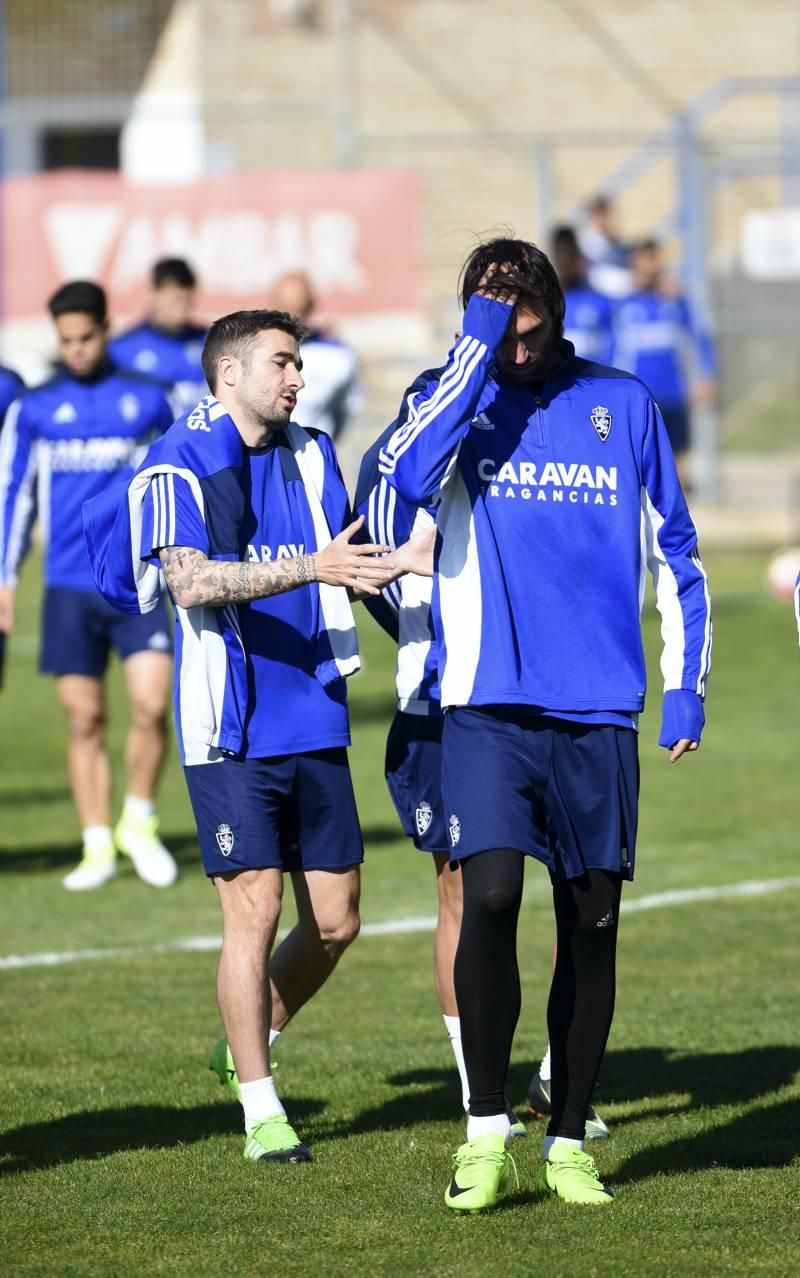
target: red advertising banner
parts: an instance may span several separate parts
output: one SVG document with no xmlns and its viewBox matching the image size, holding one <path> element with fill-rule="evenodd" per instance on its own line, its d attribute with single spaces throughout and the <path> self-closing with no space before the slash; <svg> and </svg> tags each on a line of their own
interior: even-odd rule
<svg viewBox="0 0 800 1278">
<path fill-rule="evenodd" d="M 303 171 L 241 174 L 172 187 L 133 186 L 118 175 L 85 171 L 68 171 L 7 179 L 3 185 L 3 319 L 22 319 L 42 314 L 49 293 L 68 279 L 92 279 L 108 287 L 113 313 L 133 315 L 145 307 L 148 271 L 157 257 L 186 256 L 201 280 L 197 312 L 209 318 L 231 310 L 268 305 L 271 286 L 286 270 L 303 269 L 312 277 L 323 311 L 353 315 L 417 309 L 419 276 L 416 181 L 413 174 L 393 171 Z"/>
</svg>

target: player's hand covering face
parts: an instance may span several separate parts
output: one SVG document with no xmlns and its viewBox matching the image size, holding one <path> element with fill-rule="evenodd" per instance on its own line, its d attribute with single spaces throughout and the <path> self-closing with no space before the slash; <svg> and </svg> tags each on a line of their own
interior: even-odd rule
<svg viewBox="0 0 800 1278">
<path fill-rule="evenodd" d="M 523 383 L 541 380 L 553 366 L 557 358 L 556 326 L 548 312 L 539 313 L 526 303 L 525 297 L 515 285 L 513 267 L 505 263 L 489 267 L 480 281 L 477 295 L 491 298 L 513 307 L 506 334 L 496 353 L 497 367 L 505 379 Z"/>
</svg>

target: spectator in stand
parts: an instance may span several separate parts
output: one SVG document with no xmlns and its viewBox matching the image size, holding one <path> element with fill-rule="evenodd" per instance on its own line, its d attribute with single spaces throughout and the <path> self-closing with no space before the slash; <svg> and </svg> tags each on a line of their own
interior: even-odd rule
<svg viewBox="0 0 800 1278">
<path fill-rule="evenodd" d="M 298 318 L 307 330 L 302 346 L 303 372 L 305 386 L 298 397 L 297 420 L 304 428 L 321 430 L 338 443 L 363 403 L 357 357 L 354 350 L 314 320 L 317 303 L 309 277 L 302 271 L 293 271 L 283 276 L 275 286 L 272 304 L 275 309 L 286 312 Z"/>
<path fill-rule="evenodd" d="M 613 204 L 607 196 L 599 194 L 587 206 L 585 221 L 578 231 L 578 239 L 582 254 L 588 265 L 588 278 L 591 285 L 600 292 L 615 298 L 626 296 L 631 289 L 630 264 L 630 249 L 620 238 L 616 230 Z"/>
<path fill-rule="evenodd" d="M 168 396 L 175 418 L 194 407 L 208 392 L 201 365 L 201 356 L 206 332 L 205 327 L 192 322 L 197 283 L 196 274 L 183 258 L 162 258 L 155 263 L 151 272 L 151 291 L 148 317 L 141 323 L 117 336 L 109 345 L 110 358 L 123 370 L 139 373 L 161 383 Z"/>
<path fill-rule="evenodd" d="M 572 343 L 578 356 L 603 364 L 611 364 L 613 341 L 613 313 L 609 299 L 592 287 L 587 278 L 585 261 L 582 255 L 574 229 L 569 226 L 559 226 L 553 232 L 551 241 L 552 259 L 564 292 L 566 307 L 563 336 Z"/>
<path fill-rule="evenodd" d="M 639 377 L 649 389 L 661 410 L 675 457 L 681 484 L 686 488 L 686 461 L 690 445 L 691 408 L 710 408 L 715 396 L 716 361 L 713 341 L 708 323 L 694 312 L 688 301 L 667 277 L 661 244 L 648 238 L 634 248 L 632 258 L 634 292 L 617 307 L 615 323 L 614 365 Z"/>
</svg>

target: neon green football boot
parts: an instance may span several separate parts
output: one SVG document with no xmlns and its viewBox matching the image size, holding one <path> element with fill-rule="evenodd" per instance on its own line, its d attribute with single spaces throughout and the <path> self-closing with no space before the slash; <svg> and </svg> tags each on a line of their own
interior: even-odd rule
<svg viewBox="0 0 800 1278">
<path fill-rule="evenodd" d="M 592 1205 L 604 1205 L 614 1200 L 614 1194 L 601 1183 L 593 1158 L 578 1146 L 556 1138 L 538 1174 L 537 1187 L 541 1192 L 553 1195 L 568 1203 Z"/>
<path fill-rule="evenodd" d="M 208 1063 L 208 1068 L 217 1075 L 221 1084 L 226 1085 L 236 1098 L 241 1102 L 241 1096 L 237 1074 L 231 1053 L 226 1038 L 221 1038 L 212 1048 L 209 1054 Z"/>
<path fill-rule="evenodd" d="M 248 1161 L 266 1161 L 296 1163 L 306 1163 L 312 1161 L 311 1151 L 300 1140 L 284 1114 L 276 1114 L 258 1124 L 247 1135 L 244 1150 L 244 1158 Z"/>
<path fill-rule="evenodd" d="M 453 1158 L 453 1177 L 444 1197 L 446 1206 L 458 1211 L 477 1212 L 495 1205 L 498 1197 L 508 1186 L 509 1168 L 513 1161 L 507 1151 L 503 1135 L 490 1133 L 475 1138 L 460 1146 Z"/>
<path fill-rule="evenodd" d="M 178 865 L 158 836 L 159 821 L 156 814 L 143 818 L 124 812 L 114 830 L 114 840 L 119 850 L 130 859 L 139 878 L 150 886 L 158 888 L 167 888 L 174 884 L 178 876 Z"/>
</svg>

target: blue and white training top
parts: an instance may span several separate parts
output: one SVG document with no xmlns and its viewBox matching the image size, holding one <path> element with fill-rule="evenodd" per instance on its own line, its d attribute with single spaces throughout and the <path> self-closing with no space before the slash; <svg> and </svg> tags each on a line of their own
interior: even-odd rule
<svg viewBox="0 0 800 1278">
<path fill-rule="evenodd" d="M 118 335 L 109 344 L 110 355 L 119 366 L 160 382 L 166 388 L 175 418 L 194 407 L 200 398 L 207 394 L 207 386 L 201 363 L 201 359 L 206 333 L 205 327 L 190 324 L 176 332 L 165 331 L 146 320 L 138 325 Z"/>
<path fill-rule="evenodd" d="M 293 424 L 276 434 L 264 449 L 248 449 L 222 405 L 211 396 L 186 415 L 151 449 L 131 483 L 87 505 L 84 514 L 87 541 L 97 587 L 114 605 L 132 613 L 148 611 L 154 601 L 159 567 L 158 550 L 166 546 L 195 547 L 212 560 L 256 562 L 290 557 L 319 550 L 349 522 L 349 503 L 330 439 L 312 436 Z M 346 590 L 314 583 L 283 594 L 241 605 L 177 607 L 175 716 L 182 761 L 188 765 L 218 761 L 224 756 L 269 758 L 350 744 L 344 676 L 358 669 L 357 638 Z"/>
<path fill-rule="evenodd" d="M 503 382 L 495 376 L 494 353 L 507 329 L 510 307 L 475 295 L 465 311 L 463 335 L 452 349 L 445 369 L 421 376 L 405 397 L 397 427 L 380 455 L 380 470 L 402 498 L 414 505 L 436 504 L 438 531 L 433 603 L 443 705 L 524 705 L 591 722 L 628 721 L 644 707 L 646 676 L 640 624 L 646 566 L 650 566 L 662 617 L 664 697 L 661 743 L 670 746 L 682 738 L 699 739 L 711 649 L 710 601 L 695 531 L 681 490 L 663 422 L 647 387 L 623 373 L 576 358 L 565 342 L 563 363 L 541 384 L 530 388 Z"/>
<path fill-rule="evenodd" d="M 337 441 L 361 406 L 362 399 L 357 356 L 347 344 L 315 329 L 303 342 L 301 348 L 305 386 L 299 393 L 295 417 L 298 424 L 307 429 L 321 431 Z"/>
<path fill-rule="evenodd" d="M 588 282 L 564 289 L 566 309 L 564 324 L 564 336 L 574 347 L 577 356 L 604 364 L 611 363 L 613 344 L 613 313 L 610 299 L 591 286 Z"/>
<path fill-rule="evenodd" d="M 441 716 L 438 665 L 438 646 L 435 636 L 431 606 L 433 579 L 412 574 L 405 574 L 384 589 L 379 596 L 366 596 L 363 602 L 373 617 L 398 645 L 396 683 L 398 709 L 403 712 L 423 716 Z M 355 497 L 356 514 L 364 516 L 371 541 L 397 548 L 412 536 L 433 526 L 436 510 L 406 502 L 378 471 L 379 455 L 397 426 L 393 422 L 365 454 L 360 468 Z"/>
<path fill-rule="evenodd" d="M 173 415 L 161 388 L 104 362 L 89 378 L 78 378 L 64 370 L 41 386 L 24 392 L 11 407 L 0 440 L 0 582 L 15 585 L 19 566 L 28 547 L 30 532 L 37 509 L 46 549 L 44 570 L 46 584 L 80 590 L 95 590 L 84 541 L 81 513 L 84 501 L 102 492 L 112 479 L 129 479 L 148 446 L 171 426 Z"/>
<path fill-rule="evenodd" d="M 13 370 L 0 365 L 0 430 L 4 422 L 8 411 L 12 404 L 25 391 L 25 385 L 22 378 Z"/>
<path fill-rule="evenodd" d="M 654 290 L 642 290 L 619 302 L 614 315 L 614 345 L 613 364 L 637 377 L 645 383 L 659 406 L 664 410 L 685 406 L 689 399 L 693 373 L 714 377 L 716 373 L 716 360 L 713 340 L 708 327 L 701 323 L 684 296 L 668 296 Z"/>
</svg>

